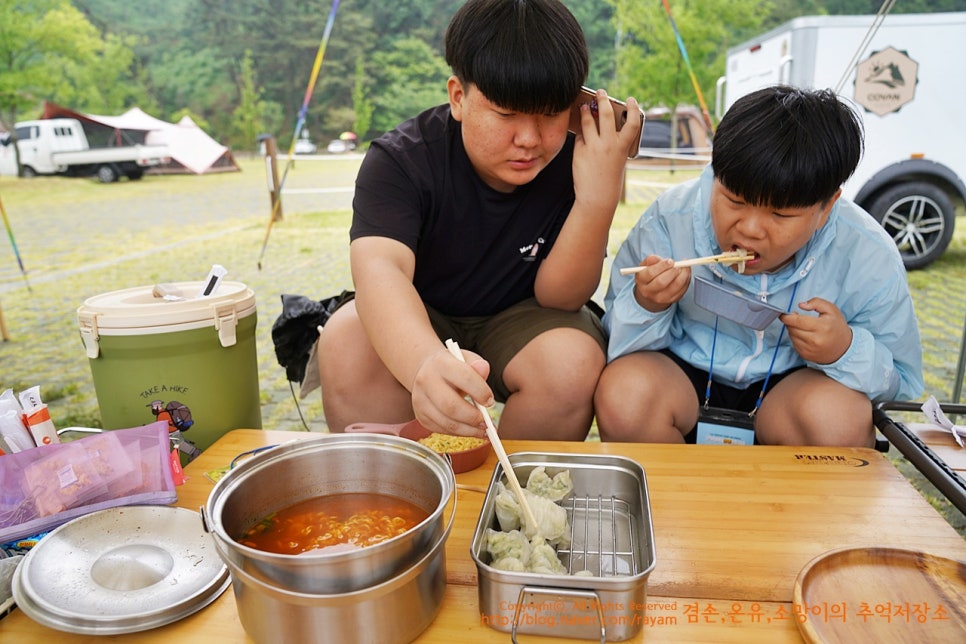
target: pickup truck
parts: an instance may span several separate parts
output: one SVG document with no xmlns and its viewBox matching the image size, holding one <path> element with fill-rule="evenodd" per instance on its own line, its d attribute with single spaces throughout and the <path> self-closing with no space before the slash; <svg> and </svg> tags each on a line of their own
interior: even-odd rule
<svg viewBox="0 0 966 644">
<path fill-rule="evenodd" d="M 167 146 L 147 145 L 130 145 L 99 147 L 92 147 L 80 122 L 69 118 L 56 118 L 18 122 L 15 126 L 16 142 L 20 155 L 21 176 L 30 177 L 41 175 L 86 176 L 96 176 L 102 183 L 112 183 L 124 175 L 132 180 L 140 180 L 147 168 L 166 163 L 171 159 Z M 18 176 L 17 160 L 12 137 L 0 135 L 0 175 Z"/>
</svg>

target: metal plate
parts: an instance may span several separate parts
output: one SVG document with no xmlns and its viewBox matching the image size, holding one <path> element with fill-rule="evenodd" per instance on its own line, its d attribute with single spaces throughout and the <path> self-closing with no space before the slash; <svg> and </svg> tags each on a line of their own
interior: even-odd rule
<svg viewBox="0 0 966 644">
<path fill-rule="evenodd" d="M 58 630 L 74 633 L 105 635 L 143 631 L 179 620 L 201 609 L 220 595 L 230 583 L 227 567 L 217 555 L 211 536 L 205 532 L 198 513 L 179 508 L 158 506 L 128 506 L 108 509 L 78 518 L 52 531 L 31 550 L 14 575 L 12 589 L 18 607 L 37 622 Z"/>
</svg>

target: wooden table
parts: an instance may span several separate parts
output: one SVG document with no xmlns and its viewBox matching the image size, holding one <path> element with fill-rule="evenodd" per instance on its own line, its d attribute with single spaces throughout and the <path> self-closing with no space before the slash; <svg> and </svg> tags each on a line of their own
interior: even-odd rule
<svg viewBox="0 0 966 644">
<path fill-rule="evenodd" d="M 646 471 L 658 562 L 647 582 L 646 624 L 635 641 L 801 642 L 792 600 L 795 577 L 810 560 L 827 551 L 843 547 L 888 546 L 924 550 L 937 555 L 966 561 L 966 544 L 954 529 L 931 507 L 881 453 L 868 449 L 786 447 L 690 446 L 601 443 L 505 441 L 507 451 L 617 454 L 638 460 Z M 446 547 L 447 589 L 440 614 L 418 641 L 433 642 L 473 642 L 506 641 L 510 637 L 481 624 L 476 588 L 477 574 L 469 549 L 484 495 L 474 490 L 458 489 L 457 517 Z M 311 433 L 252 430 L 235 430 L 226 434 L 185 469 L 190 479 L 179 491 L 178 506 L 193 509 L 203 506 L 213 485 L 203 474 L 227 464 L 238 454 L 257 447 L 319 436 Z M 233 594 L 229 590 L 211 605 L 189 617 L 165 627 L 115 638 L 131 642 L 241 642 L 248 641 L 237 616 Z M 99 637 L 58 633 L 35 623 L 18 610 L 0 622 L 0 640 L 15 642 L 101 642 Z M 486 488 L 497 461 L 492 454 L 482 468 L 456 476 L 459 484 Z M 522 634 L 523 642 L 556 641 Z"/>
<path fill-rule="evenodd" d="M 888 415 L 888 411 L 921 412 L 921 403 L 914 403 L 889 401 L 877 405 L 874 410 L 874 419 L 877 429 L 961 512 L 966 513 L 966 450 L 958 445 L 951 434 L 939 427 L 924 423 L 905 423 L 897 421 Z M 944 413 L 957 423 L 962 423 L 953 415 L 966 415 L 966 404 L 941 404 Z"/>
</svg>

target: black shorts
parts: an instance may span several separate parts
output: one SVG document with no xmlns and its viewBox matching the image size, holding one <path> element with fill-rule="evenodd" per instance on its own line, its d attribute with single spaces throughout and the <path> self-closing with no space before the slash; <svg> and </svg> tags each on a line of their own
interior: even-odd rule
<svg viewBox="0 0 966 644">
<path fill-rule="evenodd" d="M 736 388 L 717 382 L 712 382 L 708 406 L 738 411 L 750 412 L 754 409 L 766 381 L 762 380 L 753 383 L 744 389 Z M 691 382 L 697 395 L 700 407 L 704 405 L 708 380 L 708 372 L 693 366 L 669 350 L 665 349 L 660 352 L 674 361 L 677 366 L 681 369 Z M 781 373 L 773 373 L 768 380 L 766 394 L 785 377 L 804 367 L 797 367 Z M 685 437 L 687 442 L 694 443 L 696 425 Z"/>
<path fill-rule="evenodd" d="M 441 340 L 452 338 L 464 349 L 474 351 L 488 361 L 491 369 L 488 381 L 497 401 L 505 402 L 510 393 L 503 380 L 503 371 L 515 355 L 530 341 L 542 332 L 557 328 L 574 328 L 584 331 L 596 341 L 606 356 L 606 337 L 600 318 L 587 305 L 574 312 L 542 307 L 532 297 L 519 303 L 493 316 L 473 317 L 457 317 L 444 315 L 430 307 L 426 307 L 431 323 Z"/>
</svg>

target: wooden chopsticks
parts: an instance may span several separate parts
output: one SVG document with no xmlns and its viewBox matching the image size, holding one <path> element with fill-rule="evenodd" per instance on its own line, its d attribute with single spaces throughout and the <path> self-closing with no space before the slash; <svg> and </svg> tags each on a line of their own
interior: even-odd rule
<svg viewBox="0 0 966 644">
<path fill-rule="evenodd" d="M 487 409 L 482 404 L 475 402 L 476 406 L 483 416 L 486 427 L 487 436 L 505 473 L 511 488 L 519 502 L 527 524 L 534 531 L 539 530 L 535 516 L 525 497 L 521 486 L 508 459 L 507 455 Z M 465 359 L 457 343 L 451 339 L 447 339 L 444 344 L 454 357 L 465 363 Z"/>
<path fill-rule="evenodd" d="M 747 262 L 755 258 L 755 254 L 742 250 L 723 252 L 718 255 L 675 261 L 674 267 L 678 268 L 699 265 L 716 263 L 724 265 Z M 644 270 L 645 266 L 634 266 L 620 269 L 620 274 L 625 275 L 633 274 Z"/>
</svg>

